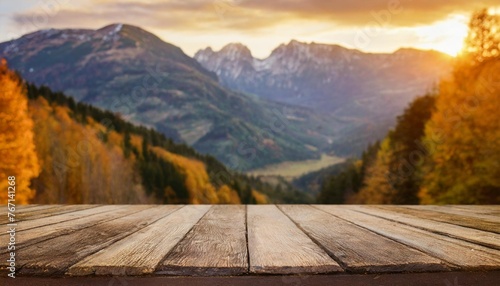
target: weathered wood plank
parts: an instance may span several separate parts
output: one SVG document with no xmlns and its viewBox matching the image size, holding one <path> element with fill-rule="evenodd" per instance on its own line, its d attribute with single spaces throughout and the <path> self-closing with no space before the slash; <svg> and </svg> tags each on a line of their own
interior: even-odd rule
<svg viewBox="0 0 500 286">
<path fill-rule="evenodd" d="M 31 208 L 41 206 L 38 204 L 30 204 L 28 205 L 16 205 L 16 209 L 22 210 L 26 210 L 31 209 Z M 0 207 L 4 208 L 5 207 L 6 209 L 7 205 L 1 205 Z"/>
<path fill-rule="evenodd" d="M 29 211 L 33 211 L 37 210 L 48 209 L 63 206 L 60 204 L 40 204 L 36 205 L 16 205 L 16 209 L 19 208 L 24 211 L 28 212 Z"/>
<path fill-rule="evenodd" d="M 207 205 L 202 205 L 192 206 L 176 206 L 165 210 L 165 217 L 145 227 L 139 231 L 86 258 L 74 265 L 68 270 L 67 274 L 75 276 L 80 276 L 93 274 L 98 275 L 140 275 L 153 273 L 156 268 L 161 261 L 167 254 L 186 234 L 199 220 L 208 210 L 211 207 Z"/>
<path fill-rule="evenodd" d="M 486 221 L 466 216 L 461 216 L 427 210 L 411 208 L 400 206 L 383 206 L 383 208 L 396 211 L 396 212 L 401 213 L 408 214 L 416 216 L 420 218 L 426 219 L 459 225 L 476 229 L 498 233 L 500 234 L 500 224 L 496 222 L 492 221 Z"/>
<path fill-rule="evenodd" d="M 349 206 L 336 206 L 316 205 L 315 207 L 343 219 L 354 223 L 360 226 L 417 249 L 447 262 L 463 270 L 475 270 L 500 269 L 500 251 L 463 241 L 436 234 L 416 228 L 352 210 Z"/>
<path fill-rule="evenodd" d="M 490 232 L 483 231 L 457 225 L 424 219 L 409 215 L 399 213 L 389 210 L 373 206 L 352 206 L 354 210 L 359 211 L 394 221 L 402 223 L 439 234 L 446 235 L 450 237 L 456 238 L 473 243 L 500 250 L 500 235 Z"/>
<path fill-rule="evenodd" d="M 247 212 L 248 242 L 250 264 L 250 272 L 255 273 L 277 273 L 281 274 L 294 273 L 321 273 L 342 271 L 342 268 L 305 234 L 287 217 L 274 205 L 257 206 L 253 205 L 247 205 Z"/>
<path fill-rule="evenodd" d="M 22 206 L 24 205 L 17 206 L 16 204 L 15 208 L 15 212 L 13 212 L 15 215 L 16 220 L 21 221 L 19 220 L 24 220 L 24 217 L 26 217 L 30 216 L 30 214 L 42 211 L 46 211 L 60 207 L 62 207 L 62 205 L 39 205 L 32 207 Z M 8 224 L 7 211 L 8 213 L 7 205 L 3 205 L 1 209 L 0 218 L 0 225 Z"/>
<path fill-rule="evenodd" d="M 360 273 L 406 272 L 443 271 L 448 269 L 445 263 L 435 258 L 409 247 L 345 221 L 322 211 L 309 206 L 287 205 L 282 205 L 278 207 L 301 227 L 304 231 L 318 243 L 345 268 L 349 271 Z"/>
<path fill-rule="evenodd" d="M 41 206 L 42 205 L 15 205 L 14 203 L 15 207 L 15 212 L 26 212 L 31 209 L 35 209 Z M 0 224 L 4 224 L 3 221 L 6 220 L 8 209 L 8 204 L 0 204 Z"/>
<path fill-rule="evenodd" d="M 16 213 L 16 221 L 20 222 L 30 220 L 39 219 L 43 218 L 71 212 L 76 211 L 93 208 L 97 207 L 99 205 L 59 205 L 54 207 L 44 209 L 36 210 L 26 209 L 28 210 L 18 211 Z"/>
<path fill-rule="evenodd" d="M 430 205 L 424 205 L 422 206 L 407 206 L 407 208 L 419 210 L 427 210 L 444 213 L 458 216 L 463 217 L 467 217 L 474 218 L 478 220 L 491 222 L 500 225 L 500 216 L 484 214 L 467 212 L 464 211 L 446 207 Z"/>
<path fill-rule="evenodd" d="M 38 205 L 33 207 L 29 207 L 25 209 L 20 209 L 23 210 L 23 213 L 28 213 L 36 211 L 47 210 L 60 207 L 64 205 L 58 204 L 52 204 L 48 205 Z M 17 208 L 19 206 L 16 206 L 16 210 Z"/>
<path fill-rule="evenodd" d="M 8 224 L 9 223 L 7 215 L 8 209 L 8 205 L 6 204 L 0 204 L 0 225 Z M 15 213 L 17 216 L 17 213 L 23 211 L 23 212 L 26 211 L 31 208 L 39 206 L 37 205 L 15 205 Z"/>
<path fill-rule="evenodd" d="M 157 272 L 159 274 L 179 275 L 184 276 L 199 275 L 203 276 L 224 275 L 236 275 L 245 274 L 248 270 L 248 263 L 246 237 L 246 207 L 241 205 L 227 206 L 214 206 L 172 251 L 161 265 Z"/>
<path fill-rule="evenodd" d="M 445 206 L 442 207 L 444 207 L 452 209 L 459 210 L 463 211 L 467 213 L 482 214 L 498 216 L 500 216 L 500 205 L 496 206 L 492 206 L 472 205 L 449 205 Z"/>
<path fill-rule="evenodd" d="M 23 265 L 19 272 L 22 274 L 51 275 L 64 273 L 69 266 L 127 236 L 162 218 L 168 210 L 176 206 L 154 206 L 137 213 L 95 225 L 90 228 L 82 229 L 63 236 L 57 237 L 26 247 L 18 249 L 16 254 Z M 6 262 L 1 262 L 1 266 L 5 266 Z"/>
<path fill-rule="evenodd" d="M 63 214 L 37 220 L 25 221 L 19 223 L 17 229 L 18 234 L 16 241 L 17 247 L 25 247 L 52 238 L 68 234 L 81 229 L 88 228 L 101 223 L 136 213 L 151 207 L 147 205 L 134 205 L 126 206 L 110 205 L 108 206 L 98 206 L 95 208 Z M 1 249 L 0 253 L 4 253 L 9 252 L 5 249 Z M 9 235 L 5 233 L 0 236 L 3 237 Z"/>
</svg>

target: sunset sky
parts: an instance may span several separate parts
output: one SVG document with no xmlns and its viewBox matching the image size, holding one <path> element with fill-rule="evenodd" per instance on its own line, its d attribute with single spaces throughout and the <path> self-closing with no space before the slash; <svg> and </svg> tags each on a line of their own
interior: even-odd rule
<svg viewBox="0 0 500 286">
<path fill-rule="evenodd" d="M 459 51 L 467 31 L 467 24 L 471 12 L 481 7 L 494 7 L 500 13 L 500 0 L 346 0 L 305 0 L 301 1 L 293 0 L 134 0 L 113 1 L 109 0 L 24 0 L 20 1 L 0 0 L 0 41 L 6 41 L 36 30 L 48 28 L 99 28 L 112 23 L 125 23 L 139 26 L 154 33 L 166 41 L 181 47 L 187 54 L 192 55 L 198 50 L 210 46 L 216 50 L 231 42 L 239 42 L 248 46 L 256 57 L 262 58 L 268 56 L 274 47 L 294 39 L 306 42 L 331 43 L 370 52 L 391 52 L 401 47 L 412 47 L 424 49 L 434 49 L 453 55 Z"/>
</svg>

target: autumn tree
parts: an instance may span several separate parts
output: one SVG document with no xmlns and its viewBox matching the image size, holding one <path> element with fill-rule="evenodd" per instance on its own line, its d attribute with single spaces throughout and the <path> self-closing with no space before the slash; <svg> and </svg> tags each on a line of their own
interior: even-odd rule
<svg viewBox="0 0 500 286">
<path fill-rule="evenodd" d="M 21 204 L 29 203 L 36 193 L 30 187 L 30 180 L 39 175 L 39 167 L 33 139 L 33 123 L 28 114 L 28 105 L 25 88 L 17 75 L 13 72 L 7 69 L 6 61 L 2 59 L 0 63 L 0 156 L 1 160 L 0 167 L 0 196 L 2 203 L 6 203 L 7 193 L 7 177 L 11 176 L 15 176 L 16 180 L 16 203 Z"/>
<path fill-rule="evenodd" d="M 474 14 L 470 23 L 470 28 L 463 54 L 454 70 L 453 79 L 441 82 L 439 95 L 436 102 L 436 110 L 427 125 L 425 141 L 431 154 L 431 160 L 427 167 L 423 186 L 420 192 L 421 202 L 427 203 L 495 204 L 500 202 L 500 126 L 500 52 L 500 16 L 488 14 L 486 9 Z"/>
<path fill-rule="evenodd" d="M 465 42 L 465 46 L 463 52 L 462 59 L 472 65 L 482 63 L 492 59 L 497 59 L 500 55 L 500 16 L 495 14 L 488 13 L 488 9 L 482 9 L 482 10 L 475 12 L 472 17 L 469 24 L 469 31 Z"/>
<path fill-rule="evenodd" d="M 386 138 L 381 144 L 374 161 L 367 168 L 364 181 L 364 185 L 354 199 L 354 203 L 369 204 L 391 204 L 395 200 L 396 194 L 395 190 L 391 184 L 390 175 L 390 163 L 393 156 L 393 151 L 391 148 L 391 143 L 389 138 Z"/>
</svg>

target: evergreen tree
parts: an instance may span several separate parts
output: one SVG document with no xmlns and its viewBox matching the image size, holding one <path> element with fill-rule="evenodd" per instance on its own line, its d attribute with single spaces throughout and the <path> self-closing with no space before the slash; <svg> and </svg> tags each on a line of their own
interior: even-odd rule
<svg viewBox="0 0 500 286">
<path fill-rule="evenodd" d="M 124 150 L 124 154 L 126 158 L 129 158 L 132 150 L 132 147 L 130 133 L 127 131 L 126 130 L 124 137 L 124 144 L 123 148 Z"/>
</svg>

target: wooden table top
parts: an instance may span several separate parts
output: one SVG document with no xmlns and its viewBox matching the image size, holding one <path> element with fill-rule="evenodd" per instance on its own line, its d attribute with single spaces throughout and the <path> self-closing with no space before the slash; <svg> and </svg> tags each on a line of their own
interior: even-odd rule
<svg viewBox="0 0 500 286">
<path fill-rule="evenodd" d="M 199 276 L 208 277 L 278 275 L 309 275 L 330 276 L 394 274 L 399 273 L 453 273 L 470 272 L 493 273 L 500 279 L 500 206 L 393 206 L 321 205 L 88 205 L 28 205 L 16 209 L 16 253 L 19 277 L 59 277 L 72 278 L 114 276 L 143 276 L 147 278 L 173 276 Z M 0 267 L 4 278 L 8 272 L 6 259 L 0 259 Z M 3 205 L 4 212 L 0 220 L 4 229 L 8 231 L 6 209 Z M 3 230 L 0 235 L 2 245 L 6 245 L 10 235 Z M 6 258 L 9 251 L 3 246 L 0 254 Z"/>
</svg>

